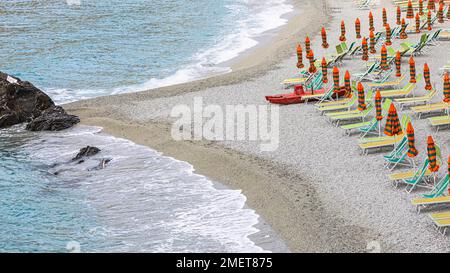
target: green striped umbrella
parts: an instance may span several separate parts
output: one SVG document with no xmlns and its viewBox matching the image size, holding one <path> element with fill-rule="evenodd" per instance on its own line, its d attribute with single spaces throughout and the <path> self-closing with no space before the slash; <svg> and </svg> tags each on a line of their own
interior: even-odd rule
<svg viewBox="0 0 450 273">
<path fill-rule="evenodd" d="M 385 130 L 384 133 L 389 136 L 393 136 L 398 135 L 402 133 L 402 130 L 397 112 L 397 111 L 393 103 L 391 103 L 388 113 L 388 116 L 386 120 Z"/>
</svg>

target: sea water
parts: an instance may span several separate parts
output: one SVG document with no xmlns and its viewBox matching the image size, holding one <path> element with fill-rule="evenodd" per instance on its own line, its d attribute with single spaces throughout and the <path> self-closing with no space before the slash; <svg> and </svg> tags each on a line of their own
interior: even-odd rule
<svg viewBox="0 0 450 273">
<path fill-rule="evenodd" d="M 257 232 L 258 215 L 252 210 L 245 207 L 245 197 L 238 191 L 215 186 L 208 178 L 195 174 L 192 165 L 165 156 L 151 149 L 101 133 L 101 128 L 80 126 L 61 132 L 32 133 L 24 130 L 23 125 L 0 130 L 0 251 L 31 252 L 43 251 L 60 252 L 75 250 L 91 252 L 125 251 L 172 252 L 203 251 L 212 252 L 248 252 L 264 250 L 248 238 Z M 287 21 L 281 17 L 293 8 L 283 0 L 199 0 L 189 1 L 167 0 L 9 0 L 0 2 L 0 60 L 0 70 L 31 82 L 46 92 L 59 104 L 93 97 L 154 88 L 188 81 L 231 71 L 224 63 L 257 44 L 257 39 L 264 31 L 278 27 Z M 87 145 L 96 146 L 102 150 L 99 154 L 79 164 L 71 160 L 80 148 Z M 105 169 L 97 169 L 98 165 L 105 159 L 110 160 Z"/>
</svg>

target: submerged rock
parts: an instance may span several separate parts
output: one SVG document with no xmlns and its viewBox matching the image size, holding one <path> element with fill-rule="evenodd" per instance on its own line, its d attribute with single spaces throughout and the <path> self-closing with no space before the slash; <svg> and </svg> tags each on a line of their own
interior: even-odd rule
<svg viewBox="0 0 450 273">
<path fill-rule="evenodd" d="M 80 119 L 76 116 L 67 114 L 64 109 L 60 106 L 55 106 L 45 110 L 41 112 L 41 115 L 37 117 L 32 120 L 27 124 L 26 129 L 32 131 L 58 131 L 62 130 L 67 129 L 80 122 Z"/>
<path fill-rule="evenodd" d="M 87 146 L 83 148 L 82 148 L 76 156 L 72 159 L 73 161 L 78 160 L 84 157 L 87 157 L 92 156 L 97 154 L 101 151 L 99 148 L 91 146 Z"/>
<path fill-rule="evenodd" d="M 68 115 L 62 107 L 56 106 L 49 96 L 29 82 L 20 79 L 1 72 L 0 73 L 0 128 L 8 127 L 17 124 L 25 122 L 30 122 L 27 126 L 27 130 L 36 131 L 48 130 L 53 131 L 66 129 L 71 127 L 80 121 L 78 117 L 72 115 Z"/>
</svg>

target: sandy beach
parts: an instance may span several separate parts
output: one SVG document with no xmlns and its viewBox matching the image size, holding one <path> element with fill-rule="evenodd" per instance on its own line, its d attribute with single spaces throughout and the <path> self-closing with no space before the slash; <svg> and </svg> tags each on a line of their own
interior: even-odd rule
<svg viewBox="0 0 450 273">
<path fill-rule="evenodd" d="M 371 250 L 370 245 L 379 245 L 382 252 L 447 252 L 450 248 L 450 241 L 437 232 L 425 213 L 417 214 L 409 201 L 424 191 L 416 191 L 409 195 L 403 188 L 394 188 L 387 178 L 388 171 L 383 168 L 382 152 L 362 156 L 357 144 L 357 136 L 346 137 L 341 129 L 331 126 L 313 105 L 296 104 L 280 108 L 280 146 L 275 152 L 260 152 L 259 142 L 243 141 L 214 142 L 208 141 L 173 141 L 170 132 L 171 123 L 170 112 L 173 106 L 184 104 L 191 105 L 195 97 L 202 97 L 205 104 L 229 105 L 246 104 L 268 105 L 263 96 L 288 92 L 280 88 L 280 81 L 296 74 L 295 45 L 310 35 L 316 58 L 333 53 L 338 40 L 341 18 L 347 23 L 347 42 L 356 41 L 354 30 L 354 19 L 361 18 L 363 36 L 368 36 L 368 10 L 356 10 L 352 1 L 299 1 L 291 2 L 296 8 L 287 24 L 277 30 L 275 35 L 245 54 L 243 58 L 230 62 L 233 72 L 199 81 L 142 92 L 103 97 L 63 105 L 71 113 L 80 116 L 83 124 L 103 127 L 106 133 L 131 140 L 136 143 L 148 146 L 169 156 L 191 163 L 199 174 L 205 175 L 234 189 L 240 189 L 247 198 L 247 205 L 256 211 L 286 243 L 292 252 L 363 252 Z M 421 73 L 424 62 L 428 63 L 438 94 L 434 101 L 442 101 L 442 80 L 438 69 L 446 63 L 448 58 L 448 41 L 429 48 L 425 53 L 416 57 L 416 70 Z M 450 135 L 447 130 L 436 132 L 430 128 L 428 119 L 413 118 L 420 160 L 426 156 L 426 136 L 431 134 L 443 150 L 444 162 L 449 153 Z M 383 0 L 371 9 L 374 15 L 376 30 L 381 30 L 381 8 L 387 7 L 390 25 L 395 27 L 395 7 L 391 1 Z M 344 61 L 340 67 L 341 73 L 348 69 L 352 73 L 360 72 L 364 64 L 358 57 Z M 321 47 L 320 28 L 327 27 L 330 48 L 326 51 Z M 415 43 L 421 35 L 410 33 L 408 41 Z M 407 57 L 403 59 L 403 72 L 408 74 Z M 423 81 L 416 90 L 416 94 L 424 94 Z M 397 49 L 402 40 L 393 40 L 393 47 Z M 450 28 L 448 19 L 444 24 L 436 24 L 440 27 Z M 412 114 L 406 108 L 401 114 Z"/>
</svg>

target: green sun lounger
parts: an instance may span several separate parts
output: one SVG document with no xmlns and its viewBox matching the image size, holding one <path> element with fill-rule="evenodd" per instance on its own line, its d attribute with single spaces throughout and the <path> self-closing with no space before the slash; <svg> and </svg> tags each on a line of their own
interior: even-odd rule
<svg viewBox="0 0 450 273">
<path fill-rule="evenodd" d="M 439 131 L 439 128 L 442 126 L 450 126 L 450 115 L 446 115 L 444 116 L 440 116 L 428 118 L 429 122 L 430 122 L 431 126 L 436 127 L 436 131 Z"/>
</svg>

